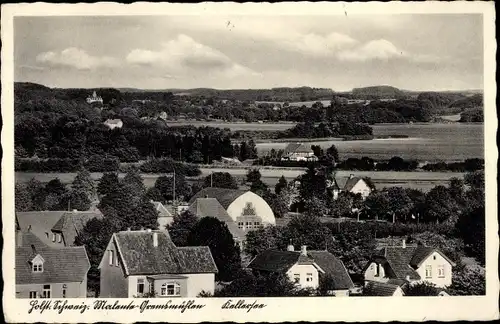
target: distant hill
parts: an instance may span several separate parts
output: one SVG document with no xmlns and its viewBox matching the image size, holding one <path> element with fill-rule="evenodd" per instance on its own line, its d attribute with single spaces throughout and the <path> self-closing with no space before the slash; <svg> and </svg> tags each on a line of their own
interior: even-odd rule
<svg viewBox="0 0 500 324">
<path fill-rule="evenodd" d="M 379 86 L 374 86 L 359 88 L 354 88 L 352 91 L 352 96 L 359 99 L 397 99 L 407 97 L 404 92 L 397 88 L 390 86 L 384 85 Z"/>
</svg>

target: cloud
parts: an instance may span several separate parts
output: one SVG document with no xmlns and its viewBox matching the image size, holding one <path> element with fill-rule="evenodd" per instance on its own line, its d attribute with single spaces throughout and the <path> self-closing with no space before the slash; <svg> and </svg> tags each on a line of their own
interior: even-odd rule
<svg viewBox="0 0 500 324">
<path fill-rule="evenodd" d="M 399 57 L 406 57 L 408 54 L 397 48 L 394 44 L 387 40 L 383 39 L 370 41 L 356 48 L 342 51 L 337 54 L 338 59 L 345 61 L 359 61 L 384 60 L 388 60 L 392 58 Z"/>
<path fill-rule="evenodd" d="M 118 65 L 118 60 L 114 58 L 105 56 L 93 56 L 81 49 L 72 47 L 63 50 L 60 52 L 54 52 L 52 51 L 40 53 L 36 58 L 38 62 L 54 66 L 65 66 L 81 70 L 88 70 L 106 67 L 114 67 Z"/>
<path fill-rule="evenodd" d="M 204 71 L 210 73 L 224 73 L 229 76 L 233 76 L 251 74 L 257 74 L 257 73 L 232 61 L 229 57 L 217 50 L 197 42 L 187 35 L 179 34 L 176 38 L 162 44 L 161 49 L 155 51 L 140 49 L 135 49 L 129 52 L 126 58 L 126 62 L 137 65 L 145 65 L 160 68 L 165 71 L 175 74 L 189 72 L 199 72 Z"/>
<path fill-rule="evenodd" d="M 281 44 L 290 49 L 298 51 L 307 54 L 319 56 L 331 55 L 339 50 L 349 48 L 358 43 L 358 41 L 347 35 L 335 32 L 333 32 L 325 36 L 319 35 L 312 33 L 304 34 L 306 35 L 297 34 L 293 37 L 281 41 Z"/>
</svg>

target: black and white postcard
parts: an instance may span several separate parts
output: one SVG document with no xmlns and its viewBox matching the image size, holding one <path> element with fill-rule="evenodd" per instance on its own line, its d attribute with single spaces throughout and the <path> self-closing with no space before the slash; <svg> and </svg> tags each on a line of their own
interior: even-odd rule
<svg viewBox="0 0 500 324">
<path fill-rule="evenodd" d="M 133 322 L 137 321 L 210 322 L 497 320 L 499 315 L 497 188 L 495 22 L 493 2 L 432 2 L 398 3 L 276 3 L 120 4 L 111 2 L 92 4 L 2 4 L 2 190 L 4 314 L 7 322 Z"/>
</svg>

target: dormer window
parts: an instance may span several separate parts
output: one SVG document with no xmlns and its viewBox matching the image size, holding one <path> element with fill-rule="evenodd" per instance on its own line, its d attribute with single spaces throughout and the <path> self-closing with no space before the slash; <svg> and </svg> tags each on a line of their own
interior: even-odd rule
<svg viewBox="0 0 500 324">
<path fill-rule="evenodd" d="M 44 259 L 39 255 L 37 255 L 31 262 L 32 268 L 32 272 L 37 273 L 42 273 L 43 271 L 43 267 Z"/>
<path fill-rule="evenodd" d="M 52 233 L 52 242 L 56 242 L 56 234 L 54 233 Z"/>
</svg>

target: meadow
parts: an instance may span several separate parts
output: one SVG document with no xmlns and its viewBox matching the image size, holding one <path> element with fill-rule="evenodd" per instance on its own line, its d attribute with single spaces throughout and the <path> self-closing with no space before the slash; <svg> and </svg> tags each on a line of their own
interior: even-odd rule
<svg viewBox="0 0 500 324">
<path fill-rule="evenodd" d="M 464 174 L 453 172 L 405 172 L 383 171 L 337 171 L 337 178 L 347 177 L 351 174 L 361 177 L 370 177 L 373 181 L 377 188 L 381 188 L 395 186 L 419 189 L 426 192 L 436 185 L 447 185 L 450 178 L 455 177 L 462 178 Z M 65 184 L 70 184 L 76 175 L 76 173 L 41 173 L 15 172 L 16 182 L 24 183 L 33 178 L 45 183 L 53 179 L 58 178 Z M 261 169 L 262 181 L 273 187 L 283 175 L 288 181 L 292 180 L 304 172 L 302 169 L 282 169 L 278 170 L 268 169 Z M 248 169 L 242 168 L 233 169 L 221 168 L 202 168 L 202 175 L 198 178 L 190 178 L 191 181 L 195 181 L 208 175 L 213 172 L 228 172 L 240 182 L 245 178 Z M 149 188 L 153 186 L 157 178 L 164 174 L 142 174 L 145 186 Z M 103 173 L 92 173 L 91 175 L 94 180 L 99 180 Z M 124 177 L 123 172 L 119 176 Z"/>
</svg>

